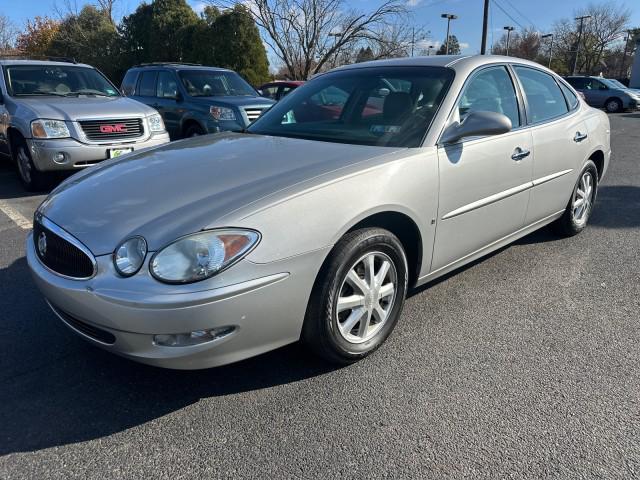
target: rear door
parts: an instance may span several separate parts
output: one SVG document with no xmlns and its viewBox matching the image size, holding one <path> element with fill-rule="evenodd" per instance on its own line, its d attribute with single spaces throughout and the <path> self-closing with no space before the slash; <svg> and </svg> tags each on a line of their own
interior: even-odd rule
<svg viewBox="0 0 640 480">
<path fill-rule="evenodd" d="M 438 146 L 438 158 L 440 178 L 439 208 L 432 271 L 444 268 L 515 232 L 523 227 L 530 191 L 532 173 L 531 134 L 525 125 L 521 102 L 514 85 L 512 74 L 505 65 L 485 67 L 474 73 L 467 81 L 453 114 L 463 120 L 466 114 L 473 111 L 490 111 L 503 114 L 510 118 L 513 127 L 511 131 L 502 135 L 466 138 L 456 144 Z"/>
<path fill-rule="evenodd" d="M 134 96 L 133 98 L 154 108 L 157 108 L 156 89 L 157 70 L 143 70 L 139 74 Z"/>
<path fill-rule="evenodd" d="M 532 224 L 564 210 L 573 191 L 579 169 L 588 154 L 589 142 L 586 125 L 579 113 L 579 103 L 573 92 L 562 83 L 546 72 L 531 67 L 513 66 L 518 78 L 525 98 L 527 117 L 533 141 L 533 186 L 525 224 Z"/>
</svg>

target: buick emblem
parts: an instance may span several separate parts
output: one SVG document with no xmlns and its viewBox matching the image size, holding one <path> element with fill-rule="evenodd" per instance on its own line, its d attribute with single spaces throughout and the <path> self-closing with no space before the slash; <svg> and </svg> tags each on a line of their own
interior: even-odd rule
<svg viewBox="0 0 640 480">
<path fill-rule="evenodd" d="M 45 232 L 41 232 L 39 236 L 38 237 L 37 245 L 40 256 L 44 257 L 46 255 L 47 245 L 47 240 Z"/>
</svg>

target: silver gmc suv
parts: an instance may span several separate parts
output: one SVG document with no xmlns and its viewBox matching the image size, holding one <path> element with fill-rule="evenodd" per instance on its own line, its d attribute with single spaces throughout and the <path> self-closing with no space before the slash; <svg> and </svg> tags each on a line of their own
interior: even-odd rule
<svg viewBox="0 0 640 480">
<path fill-rule="evenodd" d="M 153 109 L 137 101 L 124 97 L 102 73 L 90 66 L 69 61 L 0 60 L 0 153 L 15 160 L 21 181 L 27 190 L 36 191 L 46 187 L 49 172 L 63 170 L 72 171 L 93 165 L 108 158 L 113 158 L 129 152 L 166 143 L 169 139 L 161 116 Z"/>
</svg>

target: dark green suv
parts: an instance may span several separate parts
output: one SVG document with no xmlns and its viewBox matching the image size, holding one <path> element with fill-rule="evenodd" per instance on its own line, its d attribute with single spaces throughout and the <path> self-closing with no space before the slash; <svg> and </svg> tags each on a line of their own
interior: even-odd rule
<svg viewBox="0 0 640 480">
<path fill-rule="evenodd" d="M 121 89 L 124 94 L 156 109 L 162 116 L 171 138 L 174 139 L 224 131 L 238 131 L 244 129 L 274 103 L 272 100 L 264 98 L 239 75 L 232 70 L 189 64 L 155 63 L 135 66 L 128 70 L 122 82 Z"/>
</svg>

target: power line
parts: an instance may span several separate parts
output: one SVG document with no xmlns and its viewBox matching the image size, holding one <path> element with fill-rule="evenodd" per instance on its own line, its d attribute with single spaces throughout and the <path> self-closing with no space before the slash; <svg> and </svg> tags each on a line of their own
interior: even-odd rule
<svg viewBox="0 0 640 480">
<path fill-rule="evenodd" d="M 518 14 L 525 20 L 536 30 L 538 30 L 537 26 L 535 25 L 533 21 L 529 20 L 531 19 L 525 15 L 509 0 L 505 0 L 508 5 Z"/>
<path fill-rule="evenodd" d="M 495 5 L 508 17 L 515 23 L 523 30 L 527 29 L 526 28 L 505 10 L 497 1 L 498 0 L 492 0 Z"/>
</svg>

